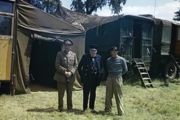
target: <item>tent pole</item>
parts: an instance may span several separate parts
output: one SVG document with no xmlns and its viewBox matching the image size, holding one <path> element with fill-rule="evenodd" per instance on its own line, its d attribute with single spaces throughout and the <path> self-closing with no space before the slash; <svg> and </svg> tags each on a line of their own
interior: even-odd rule
<svg viewBox="0 0 180 120">
<path fill-rule="evenodd" d="M 12 55 L 11 62 L 12 60 L 11 65 L 11 73 L 10 88 L 10 94 L 13 96 L 15 93 L 15 80 L 16 76 L 15 71 L 15 66 L 14 68 L 15 64 L 16 51 L 17 37 L 17 0 L 15 0 L 14 3 L 13 10 L 14 14 L 12 25 L 12 31 L 11 29 L 12 33 Z"/>
</svg>

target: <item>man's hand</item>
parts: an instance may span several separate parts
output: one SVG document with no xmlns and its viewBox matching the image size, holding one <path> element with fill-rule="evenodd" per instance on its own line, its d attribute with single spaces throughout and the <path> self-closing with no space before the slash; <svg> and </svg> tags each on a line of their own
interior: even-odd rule
<svg viewBox="0 0 180 120">
<path fill-rule="evenodd" d="M 71 77 L 72 73 L 71 72 L 67 72 L 66 70 L 65 75 L 67 78 Z"/>
</svg>

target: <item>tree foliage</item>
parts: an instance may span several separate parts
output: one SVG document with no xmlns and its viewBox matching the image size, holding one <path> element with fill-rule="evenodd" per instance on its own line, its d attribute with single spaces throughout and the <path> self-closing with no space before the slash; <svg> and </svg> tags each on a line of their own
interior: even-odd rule
<svg viewBox="0 0 180 120">
<path fill-rule="evenodd" d="M 179 10 L 175 12 L 175 17 L 172 19 L 179 21 L 180 21 L 180 8 Z"/>
<path fill-rule="evenodd" d="M 72 2 L 71 5 L 71 9 L 78 12 L 89 14 L 91 14 L 96 11 L 100 8 L 100 9 L 105 6 L 108 5 L 111 9 L 114 14 L 119 14 L 122 9 L 122 4 L 123 6 L 126 2 L 126 0 L 68 0 Z M 62 0 L 26 0 L 26 1 L 43 10 L 47 12 L 47 13 L 51 13 L 55 12 L 56 9 L 59 3 L 60 5 Z"/>
<path fill-rule="evenodd" d="M 58 4 L 61 4 L 61 1 L 59 0 L 29 0 L 31 4 L 32 4 L 37 7 L 47 12 L 47 13 L 51 13 L 55 12 L 56 8 L 57 8 Z"/>
<path fill-rule="evenodd" d="M 175 12 L 175 15 L 173 19 L 179 21 L 180 21 L 180 7 L 179 10 Z M 179 2 L 180 2 L 180 0 L 174 0 Z"/>
<path fill-rule="evenodd" d="M 100 8 L 100 9 L 106 5 L 109 5 L 107 6 L 111 7 L 112 12 L 116 14 L 119 14 L 122 9 L 122 4 L 123 6 L 126 2 L 126 0 L 72 0 L 71 9 L 76 11 L 79 12 L 88 14 L 92 14 L 92 12 L 97 11 L 98 8 Z"/>
</svg>

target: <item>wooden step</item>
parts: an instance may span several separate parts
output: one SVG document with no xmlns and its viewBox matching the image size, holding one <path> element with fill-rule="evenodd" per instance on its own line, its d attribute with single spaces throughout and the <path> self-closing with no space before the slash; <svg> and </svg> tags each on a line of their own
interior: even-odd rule
<svg viewBox="0 0 180 120">
<path fill-rule="evenodd" d="M 144 63 L 142 62 L 138 62 L 135 64 L 140 65 L 144 65 Z"/>
<path fill-rule="evenodd" d="M 142 72 L 139 74 L 144 75 L 148 75 L 148 73 L 146 72 Z"/>
<path fill-rule="evenodd" d="M 139 70 L 144 69 L 142 70 L 146 70 L 146 68 L 144 67 L 138 67 Z"/>
<path fill-rule="evenodd" d="M 143 77 L 145 78 L 141 78 L 144 80 L 152 80 L 148 77 Z"/>
</svg>

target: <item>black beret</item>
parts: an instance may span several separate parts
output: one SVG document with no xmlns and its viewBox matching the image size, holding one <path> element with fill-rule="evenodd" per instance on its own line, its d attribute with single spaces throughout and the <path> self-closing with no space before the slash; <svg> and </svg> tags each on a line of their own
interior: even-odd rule
<svg viewBox="0 0 180 120">
<path fill-rule="evenodd" d="M 68 39 L 64 40 L 63 44 L 66 44 L 68 41 L 68 44 L 73 45 L 73 44 L 72 40 Z"/>
<path fill-rule="evenodd" d="M 97 45 L 93 44 L 91 44 L 90 46 L 89 44 L 89 49 L 97 49 L 98 48 Z"/>
<path fill-rule="evenodd" d="M 118 51 L 118 47 L 114 46 L 111 48 L 110 47 L 110 51 Z"/>
</svg>

